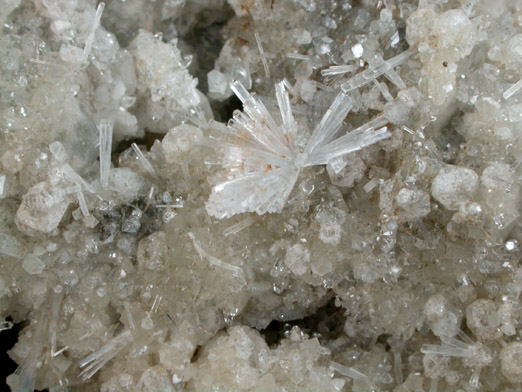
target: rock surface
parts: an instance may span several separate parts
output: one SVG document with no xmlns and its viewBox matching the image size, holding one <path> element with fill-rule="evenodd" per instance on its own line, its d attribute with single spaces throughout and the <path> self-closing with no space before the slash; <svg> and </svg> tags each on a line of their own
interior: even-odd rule
<svg viewBox="0 0 522 392">
<path fill-rule="evenodd" d="M 12 391 L 196 392 L 387 391 L 520 391 L 522 387 L 522 255 L 521 180 L 522 172 L 522 6 L 519 0 L 388 0 L 384 1 L 258 0 L 37 0 L 0 0 L 0 331 L 21 325 L 19 338 L 9 355 L 20 367 L 6 380 Z"/>
</svg>

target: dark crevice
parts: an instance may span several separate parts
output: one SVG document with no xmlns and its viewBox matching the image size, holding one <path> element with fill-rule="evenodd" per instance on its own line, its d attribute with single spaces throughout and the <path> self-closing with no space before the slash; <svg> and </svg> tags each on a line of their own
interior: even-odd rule
<svg viewBox="0 0 522 392">
<path fill-rule="evenodd" d="M 195 350 L 191 358 L 190 362 L 193 363 L 197 361 L 199 359 L 201 352 L 202 347 L 199 345 L 198 345 Z"/>
<path fill-rule="evenodd" d="M 322 340 L 324 339 L 329 340 L 336 339 L 342 332 L 346 317 L 344 308 L 335 306 L 335 299 L 331 299 L 327 304 L 320 308 L 313 314 L 301 319 L 285 322 L 274 320 L 265 329 L 260 331 L 266 342 L 271 347 L 278 345 L 281 340 L 288 336 L 293 327 L 297 326 L 311 337 L 316 337 Z"/>
<path fill-rule="evenodd" d="M 6 382 L 6 378 L 16 370 L 17 364 L 9 357 L 8 352 L 16 344 L 21 327 L 20 324 L 15 324 L 12 328 L 0 332 L 0 362 L 3 366 L 0 366 L 1 377 L 0 378 L 0 391 L 8 391 L 10 390 Z M 9 318 L 6 320 L 11 321 L 11 319 Z"/>
<path fill-rule="evenodd" d="M 190 29 L 187 33 L 182 36 L 183 42 L 191 48 L 198 66 L 193 72 L 192 67 L 188 68 L 198 80 L 198 89 L 208 95 L 208 85 L 207 74 L 215 68 L 215 63 L 219 56 L 225 42 L 222 32 L 223 29 L 230 19 L 234 17 L 234 13 L 231 7 L 227 5 L 219 9 L 205 9 L 198 13 L 195 24 Z M 224 101 L 218 101 L 210 98 L 210 104 L 216 120 L 224 122 L 231 118 L 232 111 L 242 107 L 238 99 L 234 96 Z"/>
<path fill-rule="evenodd" d="M 0 371 L 0 391 L 9 391 L 11 390 L 7 384 L 6 379 L 8 376 L 15 372 L 18 366 L 8 355 L 8 351 L 12 349 L 17 342 L 20 331 L 25 325 L 25 323 L 17 323 L 19 324 L 14 324 L 12 328 L 0 332 L 0 364 L 1 362 Z M 49 392 L 45 389 L 43 390 L 35 390 L 35 392 Z M 12 320 L 9 316 L 6 320 L 12 322 Z"/>
<path fill-rule="evenodd" d="M 233 94 L 231 97 L 222 102 L 216 101 L 211 101 L 211 105 L 213 109 L 216 120 L 227 123 L 229 119 L 231 119 L 235 110 L 242 110 L 242 104 L 240 100 Z"/>
<path fill-rule="evenodd" d="M 465 143 L 464 137 L 457 131 L 458 127 L 465 113 L 459 110 L 454 113 L 445 126 L 441 128 L 439 136 L 435 141 L 438 151 L 439 151 L 444 162 L 448 164 L 455 164 L 458 157 L 461 145 Z"/>
<path fill-rule="evenodd" d="M 148 208 L 150 201 L 147 197 L 140 197 L 135 199 L 128 205 L 120 205 L 110 209 L 100 210 L 93 211 L 93 215 L 101 222 L 97 227 L 98 238 L 102 241 L 106 241 L 111 237 L 116 235 L 120 231 L 128 235 L 134 236 L 138 242 L 138 240 L 160 229 L 161 221 L 158 215 L 158 210 L 154 208 Z M 132 214 L 139 210 L 141 214 Z"/>
<path fill-rule="evenodd" d="M 388 334 L 380 334 L 377 339 L 377 343 L 381 344 L 387 352 L 391 351 L 392 348 L 390 344 L 390 340 L 392 337 L 392 335 Z"/>
<path fill-rule="evenodd" d="M 162 133 L 155 133 L 146 131 L 144 136 L 142 138 L 138 138 L 126 139 L 119 142 L 113 150 L 112 155 L 112 162 L 115 167 L 118 167 L 118 160 L 121 153 L 126 150 L 130 148 L 133 143 L 135 143 L 139 146 L 145 146 L 148 152 L 156 140 L 162 140 L 165 135 Z"/>
<path fill-rule="evenodd" d="M 182 37 L 185 42 L 192 47 L 197 58 L 199 67 L 194 76 L 199 79 L 198 88 L 204 93 L 208 93 L 207 73 L 213 69 L 215 61 L 218 57 L 224 44 L 224 40 L 221 31 L 231 17 L 233 17 L 234 13 L 231 7 L 227 5 L 220 9 L 204 9 L 196 16 L 196 22 L 186 35 Z"/>
</svg>

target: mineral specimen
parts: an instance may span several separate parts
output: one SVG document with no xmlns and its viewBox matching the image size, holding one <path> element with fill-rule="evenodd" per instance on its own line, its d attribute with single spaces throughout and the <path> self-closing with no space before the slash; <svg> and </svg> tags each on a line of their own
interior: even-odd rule
<svg viewBox="0 0 522 392">
<path fill-rule="evenodd" d="M 5 380 L 12 391 L 86 392 L 267 391 L 397 391 L 520 391 L 522 387 L 522 269 L 521 263 L 522 89 L 522 2 L 513 0 L 135 0 L 0 0 L 0 331 L 19 328 L 18 340 L 8 354 L 19 368 Z"/>
</svg>

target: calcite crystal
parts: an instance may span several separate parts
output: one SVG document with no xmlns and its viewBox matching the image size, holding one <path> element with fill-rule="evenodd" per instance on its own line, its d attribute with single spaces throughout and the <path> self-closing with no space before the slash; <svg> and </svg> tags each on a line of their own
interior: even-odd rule
<svg viewBox="0 0 522 392">
<path fill-rule="evenodd" d="M 522 390 L 522 217 L 522 3 L 517 0 L 106 0 L 0 0 L 0 331 L 19 327 L 18 341 L 7 353 L 19 368 L 5 380 L 11 391 L 195 392 L 216 391 L 284 392 L 297 391 L 359 392 L 514 391 Z"/>
</svg>

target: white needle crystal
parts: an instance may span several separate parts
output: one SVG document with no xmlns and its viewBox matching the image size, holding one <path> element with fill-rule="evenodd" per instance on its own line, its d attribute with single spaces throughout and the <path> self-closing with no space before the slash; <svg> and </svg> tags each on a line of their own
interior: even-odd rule
<svg viewBox="0 0 522 392">
<path fill-rule="evenodd" d="M 387 121 L 382 115 L 359 128 L 336 139 L 336 136 L 352 106 L 352 99 L 344 93 L 339 93 L 310 136 L 303 151 L 295 144 L 300 130 L 293 116 L 288 93 L 283 82 L 276 84 L 276 96 L 283 124 L 278 125 L 261 100 L 255 95 L 251 95 L 239 81 L 233 81 L 231 88 L 244 105 L 244 111 L 235 113 L 226 130 L 223 141 L 221 165 L 227 170 L 226 180 L 214 186 L 206 207 L 209 214 L 218 218 L 227 218 L 239 213 L 255 212 L 261 215 L 267 213 L 276 213 L 282 211 L 300 173 L 304 167 L 327 164 L 331 159 L 356 151 L 389 137 L 390 133 L 385 125 Z"/>
</svg>

